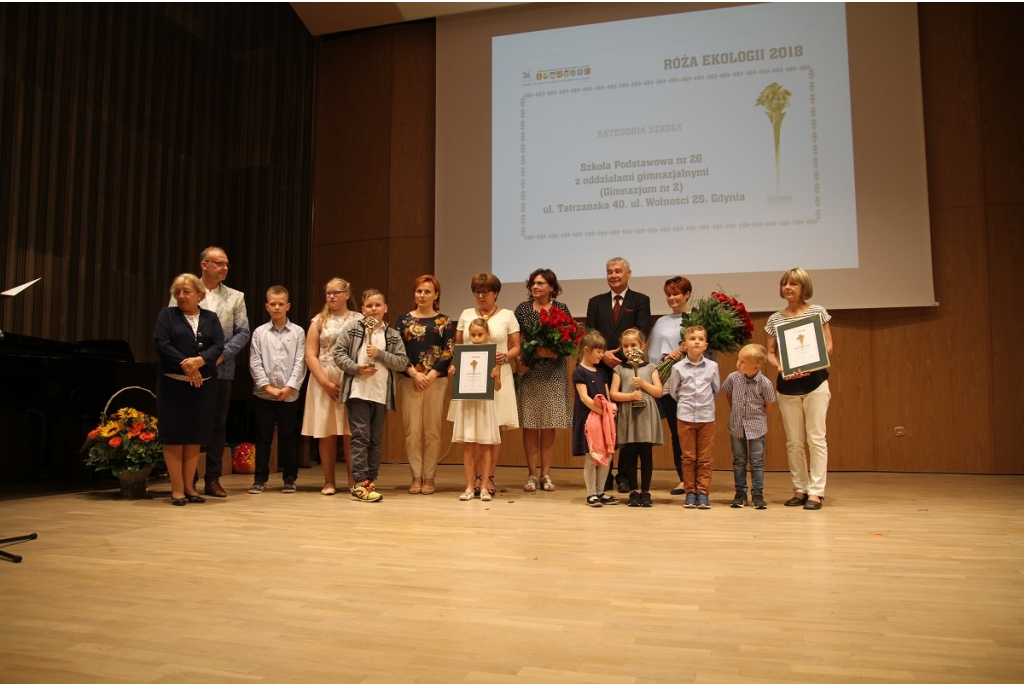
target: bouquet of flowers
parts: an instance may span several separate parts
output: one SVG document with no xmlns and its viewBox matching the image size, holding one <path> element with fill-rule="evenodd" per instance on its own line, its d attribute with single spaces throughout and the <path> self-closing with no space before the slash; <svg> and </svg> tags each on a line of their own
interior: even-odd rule
<svg viewBox="0 0 1024 685">
<path fill-rule="evenodd" d="M 681 318 L 681 331 L 691 326 L 701 326 L 706 330 L 708 349 L 720 353 L 728 353 L 735 352 L 751 339 L 754 328 L 753 322 L 743 303 L 720 292 L 712 292 L 710 296 L 701 298 L 693 305 L 689 313 L 684 313 Z M 669 357 L 657 367 L 663 382 L 667 382 L 672 367 L 676 362 Z"/>
<path fill-rule="evenodd" d="M 86 464 L 98 471 L 109 470 L 116 476 L 125 469 L 134 474 L 144 467 L 155 465 L 163 461 L 162 446 L 158 439 L 157 418 L 131 408 L 123 408 L 105 418 L 102 414 L 99 425 L 89 432 L 81 450 L 87 453 Z"/>
<path fill-rule="evenodd" d="M 578 344 L 584 333 L 583 328 L 566 312 L 554 305 L 548 309 L 540 311 L 537 323 L 527 326 L 522 332 L 524 341 L 521 346 L 521 356 L 523 363 L 529 367 L 555 361 L 538 355 L 538 348 L 544 348 L 561 357 L 576 356 Z"/>
</svg>

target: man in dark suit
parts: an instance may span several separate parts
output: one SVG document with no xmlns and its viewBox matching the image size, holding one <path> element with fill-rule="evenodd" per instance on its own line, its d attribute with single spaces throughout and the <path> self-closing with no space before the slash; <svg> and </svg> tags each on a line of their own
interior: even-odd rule
<svg viewBox="0 0 1024 685">
<path fill-rule="evenodd" d="M 606 276 L 610 291 L 596 295 L 589 300 L 586 321 L 586 329 L 597 329 L 605 339 L 607 347 L 604 357 L 598 367 L 605 375 L 610 386 L 614 368 L 626 360 L 621 352 L 619 341 L 622 332 L 630 328 L 636 328 L 642 331 L 645 337 L 649 335 L 651 328 L 651 310 L 649 296 L 629 289 L 628 284 L 631 274 L 629 262 L 621 257 L 614 257 L 606 263 Z M 620 493 L 629 492 L 628 481 L 620 474 L 615 478 Z M 612 489 L 612 476 L 610 471 L 605 490 Z"/>
</svg>

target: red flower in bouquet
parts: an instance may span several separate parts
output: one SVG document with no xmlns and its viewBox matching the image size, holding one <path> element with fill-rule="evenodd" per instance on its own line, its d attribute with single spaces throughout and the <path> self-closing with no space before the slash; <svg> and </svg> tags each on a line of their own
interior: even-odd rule
<svg viewBox="0 0 1024 685">
<path fill-rule="evenodd" d="M 693 305 L 690 313 L 683 315 L 680 326 L 684 329 L 693 325 L 701 326 L 707 331 L 708 348 L 723 353 L 730 353 L 736 351 L 752 337 L 754 326 L 751 318 L 742 302 L 721 292 L 712 292 L 709 297 L 701 298 Z"/>
<path fill-rule="evenodd" d="M 578 343 L 583 335 L 583 328 L 565 311 L 555 306 L 546 309 L 542 309 L 539 314 L 537 323 L 527 326 L 522 332 L 524 341 L 521 347 L 521 354 L 524 365 L 531 366 L 552 362 L 556 360 L 539 356 L 538 349 L 543 348 L 555 353 L 558 358 L 575 356 Z"/>
<path fill-rule="evenodd" d="M 122 440 L 119 436 L 115 436 L 109 439 L 108 444 L 112 447 L 116 448 L 122 444 Z"/>
</svg>

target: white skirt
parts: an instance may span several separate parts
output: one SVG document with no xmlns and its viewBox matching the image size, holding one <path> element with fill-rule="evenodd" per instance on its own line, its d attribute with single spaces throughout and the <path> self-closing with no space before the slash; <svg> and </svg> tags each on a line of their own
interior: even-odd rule
<svg viewBox="0 0 1024 685">
<path fill-rule="evenodd" d="M 451 402 L 450 420 L 454 422 L 453 429 L 452 442 L 473 443 L 489 445 L 500 444 L 501 440 L 496 410 L 496 400 L 455 400 Z"/>
<path fill-rule="evenodd" d="M 301 431 L 302 435 L 320 438 L 341 435 L 351 435 L 346 410 L 344 403 L 334 401 L 326 392 L 317 380 L 311 376 L 308 385 Z M 338 366 L 327 366 L 323 368 L 329 380 L 340 385 L 344 373 Z"/>
</svg>

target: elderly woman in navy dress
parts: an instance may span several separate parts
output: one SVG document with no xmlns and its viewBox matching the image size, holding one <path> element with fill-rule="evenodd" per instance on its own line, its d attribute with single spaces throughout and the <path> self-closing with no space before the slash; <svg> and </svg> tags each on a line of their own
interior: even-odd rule
<svg viewBox="0 0 1024 685">
<path fill-rule="evenodd" d="M 199 302 L 206 296 L 206 288 L 197 276 L 185 272 L 174 279 L 170 292 L 177 305 L 163 308 L 159 313 L 154 329 L 155 346 L 160 358 L 156 397 L 160 440 L 163 445 L 164 458 L 171 481 L 172 503 L 177 506 L 206 501 L 195 491 L 193 480 L 196 471 L 200 446 L 211 442 L 217 400 L 216 363 L 223 350 L 224 342 L 223 330 L 216 313 L 199 308 Z"/>
</svg>

